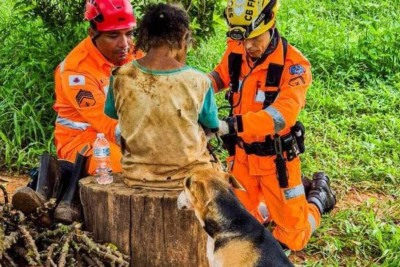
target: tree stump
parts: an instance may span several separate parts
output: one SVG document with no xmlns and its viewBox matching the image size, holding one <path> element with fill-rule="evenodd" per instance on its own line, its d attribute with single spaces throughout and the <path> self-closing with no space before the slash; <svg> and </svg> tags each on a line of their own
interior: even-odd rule
<svg viewBox="0 0 400 267">
<path fill-rule="evenodd" d="M 123 183 L 120 175 L 114 173 L 114 183 L 107 185 L 101 185 L 97 184 L 94 177 L 88 177 L 80 180 L 80 196 L 83 207 L 85 224 L 86 229 L 94 233 L 95 241 L 115 244 L 121 252 L 131 256 L 130 266 L 139 267 L 163 266 L 180 267 L 187 267 L 208 266 L 206 255 L 206 235 L 192 211 L 180 211 L 177 207 L 177 198 L 180 192 L 174 191 L 155 191 L 130 188 Z"/>
</svg>

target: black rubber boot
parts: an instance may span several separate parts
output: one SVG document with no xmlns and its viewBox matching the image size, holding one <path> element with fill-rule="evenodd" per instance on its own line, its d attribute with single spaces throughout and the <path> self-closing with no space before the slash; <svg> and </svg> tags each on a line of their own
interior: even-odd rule
<svg viewBox="0 0 400 267">
<path fill-rule="evenodd" d="M 310 191 L 307 198 L 307 201 L 317 206 L 321 214 L 327 213 L 331 211 L 334 207 L 336 203 L 336 199 L 335 195 L 330 186 L 330 182 L 329 177 L 322 172 L 318 172 L 313 174 L 313 178 Z"/>
<path fill-rule="evenodd" d="M 88 157 L 84 156 L 88 147 L 84 147 L 81 151 L 77 153 L 75 162 L 70 179 L 64 183 L 67 185 L 58 205 L 55 210 L 54 216 L 56 221 L 59 221 L 66 224 L 70 224 L 76 221 L 82 221 L 83 217 L 82 212 L 82 207 L 80 202 L 78 186 L 79 179 L 87 175 L 85 169 L 86 164 Z"/>
<path fill-rule="evenodd" d="M 59 166 L 57 159 L 51 156 L 47 152 L 40 156 L 40 161 L 38 171 L 38 179 L 36 184 L 36 188 L 34 188 L 38 195 L 42 200 L 47 201 L 51 198 L 56 198 L 56 194 L 59 189 L 61 181 L 61 176 Z"/>
<path fill-rule="evenodd" d="M 61 200 L 67 189 L 69 185 L 69 182 L 71 178 L 74 167 L 74 163 L 64 160 L 58 160 L 59 162 L 60 171 L 61 175 L 61 184 L 56 193 L 56 199 L 57 199 L 56 203 L 58 204 Z"/>
<path fill-rule="evenodd" d="M 39 168 L 38 166 L 37 171 L 32 176 L 32 181 L 25 187 L 19 188 L 14 194 L 12 199 L 12 203 L 13 207 L 21 211 L 25 214 L 29 214 L 44 206 L 44 203 L 52 198 L 56 198 L 57 192 L 60 186 L 60 173 L 58 163 L 56 159 L 46 152 L 40 156 Z"/>
</svg>

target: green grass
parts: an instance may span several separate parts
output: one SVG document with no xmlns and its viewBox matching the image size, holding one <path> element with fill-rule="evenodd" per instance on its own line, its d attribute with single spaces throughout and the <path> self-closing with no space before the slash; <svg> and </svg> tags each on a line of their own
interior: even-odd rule
<svg viewBox="0 0 400 267">
<path fill-rule="evenodd" d="M 318 170 L 325 171 L 331 177 L 333 186 L 337 193 L 339 203 L 351 203 L 346 207 L 335 211 L 332 216 L 324 216 L 322 225 L 313 236 L 304 252 L 307 256 L 305 261 L 296 262 L 306 266 L 400 266 L 400 206 L 398 185 L 400 184 L 399 164 L 400 143 L 398 139 L 400 130 L 400 69 L 399 65 L 400 51 L 397 45 L 400 41 L 400 22 L 394 18 L 400 16 L 400 11 L 394 8 L 399 1 L 308 1 L 298 1 L 286 0 L 282 4 L 278 18 L 278 26 L 282 34 L 305 54 L 312 64 L 314 81 L 308 92 L 306 106 L 299 117 L 306 126 L 306 153 L 302 155 L 302 170 L 307 176 Z M 191 64 L 207 72 L 212 69 L 221 57 L 224 47 L 224 28 L 220 28 L 218 36 L 201 45 L 189 58 Z M 354 203 L 349 198 L 354 189 L 362 195 L 375 193 L 366 202 Z M 218 99 L 220 106 L 224 96 L 219 95 Z M 381 200 L 375 196 L 382 196 Z"/>
<path fill-rule="evenodd" d="M 307 176 L 318 170 L 325 171 L 331 178 L 338 197 L 338 208 L 330 215 L 324 216 L 322 226 L 316 231 L 305 251 L 306 259 L 297 263 L 306 266 L 400 266 L 400 194 L 398 188 L 400 181 L 399 169 L 400 138 L 400 65 L 400 20 L 399 0 L 366 1 L 286 0 L 281 2 L 278 24 L 281 34 L 305 54 L 312 64 L 314 81 L 308 92 L 306 106 L 299 117 L 306 126 L 306 153 L 302 155 L 302 170 Z M 0 1 L 0 36 L 4 43 L 0 50 L 0 168 L 15 171 L 24 171 L 37 164 L 37 157 L 44 151 L 54 151 L 52 134 L 55 115 L 51 108 L 53 101 L 53 70 L 73 45 L 79 41 L 85 32 L 77 26 L 63 42 L 45 32 L 39 20 L 20 23 L 12 17 L 10 1 Z M 225 47 L 225 24 L 218 18 L 217 35 L 199 44 L 188 56 L 189 64 L 208 73 L 219 62 Z M 224 100 L 221 93 L 217 98 L 220 106 Z M 355 191 L 360 197 L 359 201 L 354 200 Z M 227 155 L 222 152 L 221 159 Z M 226 112 L 219 115 L 224 118 Z"/>
</svg>

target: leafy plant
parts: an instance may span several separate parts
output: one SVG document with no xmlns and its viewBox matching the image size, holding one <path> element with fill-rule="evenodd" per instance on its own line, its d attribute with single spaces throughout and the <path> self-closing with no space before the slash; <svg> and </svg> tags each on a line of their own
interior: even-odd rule
<svg viewBox="0 0 400 267">
<path fill-rule="evenodd" d="M 83 13 L 86 0 L 72 0 L 68 1 L 54 0 L 16 0 L 15 9 L 19 12 L 24 20 L 32 20 L 40 16 L 44 26 L 48 31 L 63 37 L 65 37 L 65 31 L 73 28 L 74 26 L 83 22 Z M 146 6 L 152 3 L 162 2 L 179 3 L 186 9 L 191 19 L 191 27 L 197 41 L 211 36 L 215 33 L 214 28 L 214 21 L 219 20 L 221 16 L 214 16 L 215 12 L 222 15 L 224 1 L 189 0 L 175 1 L 139 0 L 141 1 L 131 1 L 139 21 Z"/>
</svg>

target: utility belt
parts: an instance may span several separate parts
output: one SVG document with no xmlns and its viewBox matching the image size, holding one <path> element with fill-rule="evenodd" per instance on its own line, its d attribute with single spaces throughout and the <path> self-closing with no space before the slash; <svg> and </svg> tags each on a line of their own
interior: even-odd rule
<svg viewBox="0 0 400 267">
<path fill-rule="evenodd" d="M 259 156 L 271 156 L 276 155 L 276 147 L 275 143 L 277 140 L 270 135 L 266 137 L 264 142 L 260 142 L 246 143 L 241 140 L 236 134 L 228 134 L 221 136 L 223 146 L 228 152 L 230 156 L 235 155 L 235 146 L 237 145 L 241 148 L 245 150 L 246 154 L 250 155 L 253 154 Z M 280 141 L 282 148 L 282 152 L 287 152 L 287 160 L 291 161 L 297 156 L 305 151 L 304 139 L 305 129 L 302 123 L 299 120 L 291 129 L 290 133 L 280 136 Z"/>
<path fill-rule="evenodd" d="M 235 134 L 221 136 L 224 148 L 227 149 L 230 156 L 235 155 L 235 148 L 236 144 L 241 148 L 249 155 L 253 154 L 259 156 L 272 156 L 277 155 L 275 160 L 277 171 L 277 175 L 281 189 L 288 187 L 288 178 L 286 166 L 286 160 L 290 161 L 297 157 L 299 154 L 304 153 L 305 149 L 304 141 L 305 131 L 304 125 L 301 122 L 297 121 L 288 134 L 281 136 L 277 135 L 271 136 L 266 136 L 265 141 L 261 142 L 246 143 Z M 286 159 L 284 156 L 284 152 L 286 152 Z"/>
<path fill-rule="evenodd" d="M 250 144 L 244 142 L 237 144 L 242 148 L 243 148 L 248 155 L 254 154 L 258 156 L 271 156 L 277 154 L 276 149 L 275 143 L 277 140 L 271 138 L 271 136 L 267 136 L 264 142 L 254 142 Z M 282 148 L 282 152 L 287 152 L 287 160 L 291 161 L 300 154 L 299 147 L 298 147 L 296 139 L 292 133 L 291 133 L 278 137 Z"/>
</svg>

